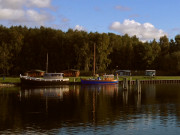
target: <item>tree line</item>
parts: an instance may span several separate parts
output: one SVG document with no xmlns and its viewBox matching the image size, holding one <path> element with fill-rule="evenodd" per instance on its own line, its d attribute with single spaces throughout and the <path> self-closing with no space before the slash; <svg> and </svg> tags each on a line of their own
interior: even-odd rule
<svg viewBox="0 0 180 135">
<path fill-rule="evenodd" d="M 113 71 L 119 69 L 140 70 L 153 69 L 161 71 L 174 75 L 178 75 L 180 72 L 180 35 L 176 35 L 174 39 L 169 39 L 165 36 L 161 37 L 158 41 L 154 40 L 146 42 L 142 42 L 135 36 L 131 37 L 127 34 L 123 35 L 119 35 L 112 33 L 108 33 L 88 32 L 69 29 L 68 31 L 64 32 L 64 31 L 51 28 L 47 28 L 42 26 L 39 28 L 30 28 L 19 26 L 12 26 L 8 28 L 1 25 L 0 28 L 0 74 L 13 75 L 18 75 L 32 69 L 40 69 L 45 71 L 46 65 L 46 58 L 47 52 L 49 57 L 49 66 L 48 68 L 49 72 L 59 72 L 63 70 L 70 69 L 77 69 L 83 72 L 93 72 L 94 43 L 96 47 L 96 71 L 98 72 Z"/>
</svg>

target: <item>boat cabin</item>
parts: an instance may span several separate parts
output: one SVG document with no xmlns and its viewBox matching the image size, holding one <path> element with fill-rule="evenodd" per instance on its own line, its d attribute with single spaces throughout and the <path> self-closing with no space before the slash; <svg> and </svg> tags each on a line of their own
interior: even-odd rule
<svg viewBox="0 0 180 135">
<path fill-rule="evenodd" d="M 156 74 L 156 70 L 145 70 L 145 75 L 148 76 L 155 76 Z"/>
<path fill-rule="evenodd" d="M 45 73 L 44 75 L 44 79 L 63 79 L 63 73 Z"/>
<path fill-rule="evenodd" d="M 114 75 L 103 75 L 104 80 L 114 80 Z"/>
<path fill-rule="evenodd" d="M 29 70 L 31 71 L 27 71 L 25 74 L 26 76 L 35 77 L 43 77 L 45 72 L 41 70 Z"/>
</svg>

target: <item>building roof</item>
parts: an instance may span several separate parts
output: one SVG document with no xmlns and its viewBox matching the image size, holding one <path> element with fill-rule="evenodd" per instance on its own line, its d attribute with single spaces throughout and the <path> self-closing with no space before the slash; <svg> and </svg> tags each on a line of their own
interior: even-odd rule
<svg viewBox="0 0 180 135">
<path fill-rule="evenodd" d="M 72 69 L 67 69 L 69 70 L 64 70 L 61 72 L 69 71 L 78 72 L 80 70 Z"/>
<path fill-rule="evenodd" d="M 34 69 L 26 72 L 46 72 L 44 71 L 35 69 L 34 71 Z"/>
<path fill-rule="evenodd" d="M 115 72 L 131 72 L 131 70 L 118 70 Z"/>
<path fill-rule="evenodd" d="M 150 72 L 155 71 L 157 70 L 144 70 L 148 72 L 149 71 Z"/>
</svg>

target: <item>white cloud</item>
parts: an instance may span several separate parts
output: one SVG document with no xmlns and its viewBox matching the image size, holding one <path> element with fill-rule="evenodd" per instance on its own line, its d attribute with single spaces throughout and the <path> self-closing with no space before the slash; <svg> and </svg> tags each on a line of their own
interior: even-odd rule
<svg viewBox="0 0 180 135">
<path fill-rule="evenodd" d="M 118 32 L 121 34 L 129 34 L 127 35 L 132 36 L 136 35 L 141 41 L 146 41 L 154 39 L 158 40 L 161 36 L 167 35 L 163 30 L 155 28 L 152 24 L 148 23 L 141 24 L 141 23 L 136 22 L 133 20 L 126 19 L 123 23 L 118 22 L 114 22 L 111 24 L 110 29 Z"/>
<path fill-rule="evenodd" d="M 51 6 L 51 0 L 28 0 L 29 7 L 30 6 L 34 6 L 40 8 L 47 8 Z"/>
<path fill-rule="evenodd" d="M 47 9 L 51 9 L 51 0 L 0 0 L 0 21 L 5 21 L 9 23 L 10 24 L 16 24 L 21 25 L 19 24 L 28 25 L 30 24 L 31 26 L 36 25 L 43 25 L 48 22 L 50 22 L 53 17 L 47 11 Z"/>
<path fill-rule="evenodd" d="M 19 9 L 24 5 L 26 1 L 24 0 L 0 0 L 0 8 L 4 9 L 2 8 L 15 9 Z"/>
<path fill-rule="evenodd" d="M 13 20 L 11 21 L 16 20 L 22 18 L 24 15 L 25 14 L 23 10 L 13 9 L 0 9 L 0 19 L 7 20 L 5 19 L 9 20 Z"/>
<path fill-rule="evenodd" d="M 34 10 L 27 10 L 27 14 L 26 12 L 27 16 L 27 19 L 30 21 L 38 22 L 39 24 L 43 25 L 43 21 L 44 22 L 49 19 L 48 15 L 44 14 L 41 14 Z"/>
<path fill-rule="evenodd" d="M 75 30 L 82 31 L 86 31 L 86 30 L 83 26 L 77 25 L 76 25 L 74 29 Z"/>
</svg>

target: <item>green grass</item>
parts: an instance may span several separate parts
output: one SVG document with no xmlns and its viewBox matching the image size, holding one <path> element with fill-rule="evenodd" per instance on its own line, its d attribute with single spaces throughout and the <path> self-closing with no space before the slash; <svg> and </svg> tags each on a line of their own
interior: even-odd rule
<svg viewBox="0 0 180 135">
<path fill-rule="evenodd" d="M 137 80 L 135 79 L 142 80 L 180 80 L 180 76 L 157 76 L 153 77 L 143 76 L 131 76 L 132 78 L 132 80 Z M 75 82 L 80 82 L 80 78 L 93 78 L 93 76 L 82 76 L 78 77 L 69 77 L 70 81 L 70 82 L 74 82 L 74 78 L 75 80 Z M 128 76 L 119 76 L 119 81 L 123 80 L 123 78 L 126 78 L 124 77 L 128 78 L 129 81 L 130 77 Z"/>
<path fill-rule="evenodd" d="M 75 82 L 73 81 L 78 82 L 80 82 L 82 77 L 84 79 L 93 78 L 93 76 L 81 76 L 79 77 L 68 77 L 70 82 Z"/>
<path fill-rule="evenodd" d="M 18 77 L 5 77 L 3 81 L 3 77 L 0 77 L 0 83 L 20 83 L 20 78 Z"/>
<path fill-rule="evenodd" d="M 137 80 L 135 79 L 142 80 L 180 80 L 180 76 L 157 76 L 153 77 L 141 76 L 131 76 L 132 78 L 132 80 Z M 20 83 L 20 78 L 18 77 L 5 77 L 5 80 L 3 80 L 3 77 L 0 77 L 0 83 Z M 70 81 L 70 82 L 74 82 L 75 79 L 75 82 L 80 82 L 80 79 L 83 78 L 93 78 L 93 76 L 81 76 L 79 77 L 68 77 Z M 128 80 L 130 79 L 129 75 L 128 77 L 126 76 L 120 77 L 119 75 L 119 81 L 123 80 L 124 77 L 128 78 Z"/>
</svg>

